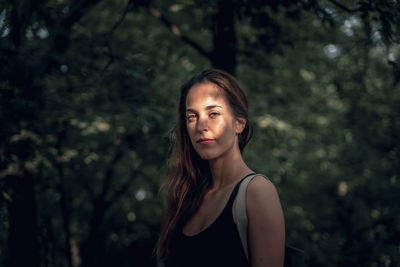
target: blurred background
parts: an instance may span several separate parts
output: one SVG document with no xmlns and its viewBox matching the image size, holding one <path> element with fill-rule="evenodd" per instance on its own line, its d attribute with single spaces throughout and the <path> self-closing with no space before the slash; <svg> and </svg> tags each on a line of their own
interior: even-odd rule
<svg viewBox="0 0 400 267">
<path fill-rule="evenodd" d="M 271 0 L 179 0 L 66 0 L 10 1 L 0 0 L 0 266 L 65 267 L 119 266 L 158 266 L 152 253 L 159 230 L 165 198 L 157 192 L 166 174 L 166 164 L 171 147 L 170 142 L 175 123 L 175 113 L 180 84 L 205 68 L 216 67 L 234 74 L 245 87 L 250 103 L 250 112 L 255 133 L 245 153 L 245 159 L 251 168 L 268 176 L 278 188 L 285 215 L 288 244 L 304 249 L 306 266 L 400 266 L 400 2 L 386 0 Z"/>
</svg>

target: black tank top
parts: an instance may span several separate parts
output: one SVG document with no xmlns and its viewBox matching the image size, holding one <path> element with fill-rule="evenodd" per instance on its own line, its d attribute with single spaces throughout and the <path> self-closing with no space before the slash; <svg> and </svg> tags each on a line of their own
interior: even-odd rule
<svg viewBox="0 0 400 267">
<path fill-rule="evenodd" d="M 250 174 L 245 177 L 237 184 L 232 192 L 226 205 L 217 219 L 207 228 L 201 232 L 193 236 L 186 236 L 180 228 L 172 244 L 170 257 L 165 262 L 166 267 L 221 267 L 225 266 L 234 267 L 244 267 L 249 266 L 240 238 L 237 228 L 232 215 L 232 207 L 239 188 L 240 183 Z"/>
</svg>

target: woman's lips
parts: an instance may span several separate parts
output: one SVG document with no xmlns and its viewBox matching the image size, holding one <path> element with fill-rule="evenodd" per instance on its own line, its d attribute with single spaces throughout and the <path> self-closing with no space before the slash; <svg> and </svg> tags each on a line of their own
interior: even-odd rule
<svg viewBox="0 0 400 267">
<path fill-rule="evenodd" d="M 200 139 L 196 142 L 202 144 L 204 145 L 209 144 L 210 144 L 216 141 L 214 140 L 216 139 Z"/>
</svg>

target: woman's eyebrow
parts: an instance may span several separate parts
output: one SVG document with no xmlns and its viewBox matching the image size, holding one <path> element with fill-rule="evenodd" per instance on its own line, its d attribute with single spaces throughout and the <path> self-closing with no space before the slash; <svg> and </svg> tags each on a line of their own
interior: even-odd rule
<svg viewBox="0 0 400 267">
<path fill-rule="evenodd" d="M 208 106 L 204 109 L 208 110 L 216 108 L 221 108 L 222 110 L 222 106 L 216 105 L 210 105 Z"/>
<path fill-rule="evenodd" d="M 206 110 L 210 110 L 216 108 L 221 108 L 222 110 L 222 106 L 218 105 L 210 105 L 205 107 Z M 196 113 L 197 111 L 191 108 L 187 108 L 186 111 L 188 112 L 192 112 Z"/>
</svg>

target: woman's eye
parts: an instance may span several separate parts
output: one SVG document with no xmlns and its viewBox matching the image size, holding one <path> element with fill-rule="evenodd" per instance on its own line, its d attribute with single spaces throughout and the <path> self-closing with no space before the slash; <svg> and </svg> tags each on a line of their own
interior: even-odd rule
<svg viewBox="0 0 400 267">
<path fill-rule="evenodd" d="M 214 118 L 220 114 L 217 112 L 212 112 L 212 114 L 211 112 L 209 116 L 212 118 Z"/>
<path fill-rule="evenodd" d="M 189 115 L 187 117 L 188 122 L 189 121 L 194 120 L 196 116 L 193 114 Z"/>
</svg>

